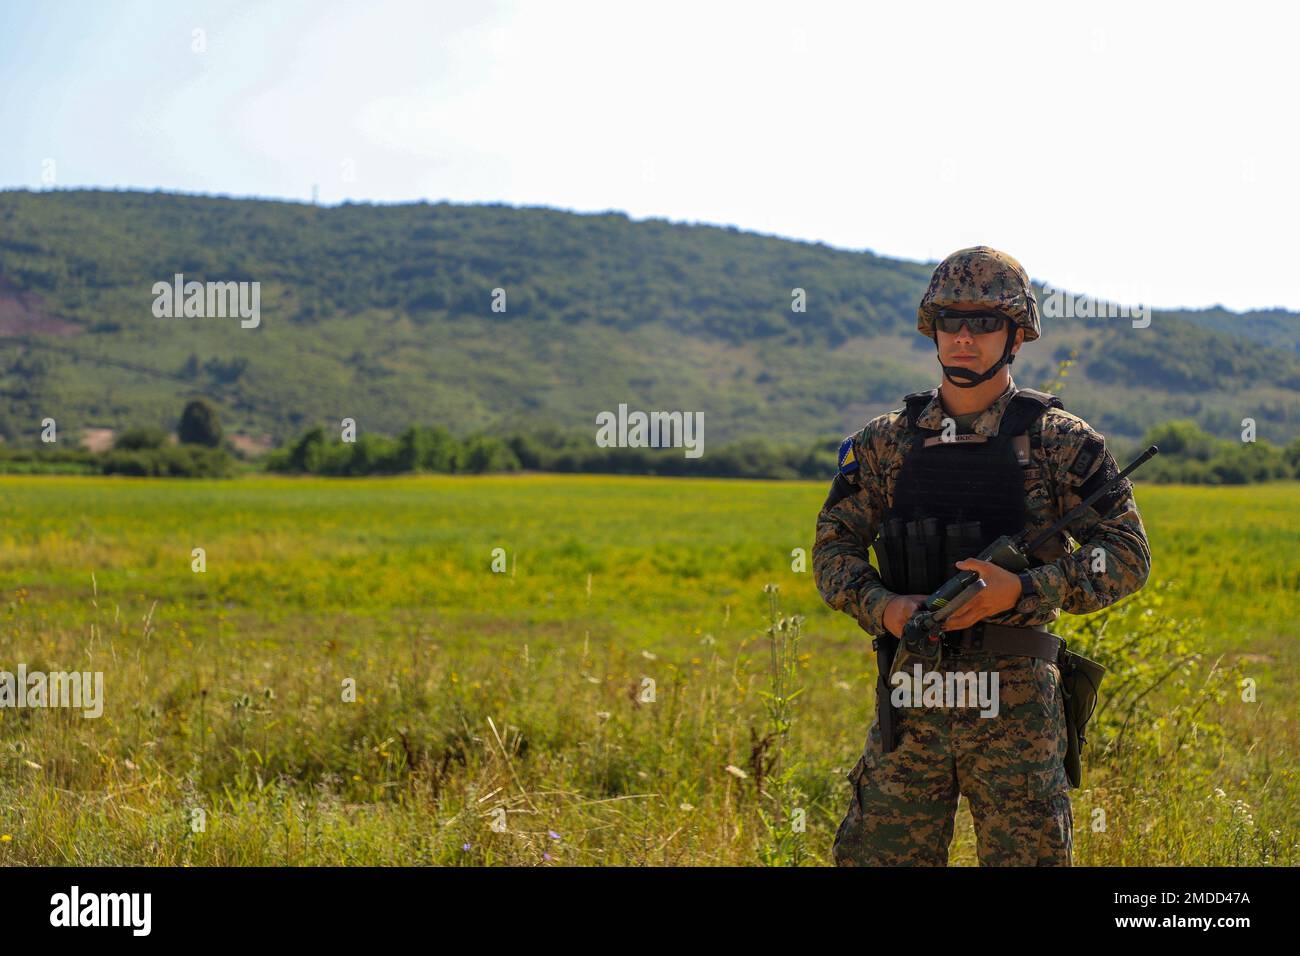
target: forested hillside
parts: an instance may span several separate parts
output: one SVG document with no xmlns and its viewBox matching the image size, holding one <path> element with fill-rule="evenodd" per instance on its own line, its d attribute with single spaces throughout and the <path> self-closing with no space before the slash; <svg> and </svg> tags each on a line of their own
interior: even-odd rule
<svg viewBox="0 0 1300 956">
<path fill-rule="evenodd" d="M 444 425 L 454 433 L 550 427 L 594 432 L 597 412 L 618 408 L 703 411 L 710 444 L 755 438 L 790 444 L 848 432 L 915 390 L 938 382 L 932 345 L 914 331 L 916 309 L 930 266 L 719 228 L 493 205 L 426 204 L 337 207 L 140 192 L 9 191 L 0 194 L 0 431 L 8 442 L 34 441 L 42 418 L 55 417 L 64 435 L 95 427 L 172 426 L 186 397 L 205 394 L 219 408 L 228 432 L 280 443 L 313 425 L 354 418 L 362 430 L 395 435 L 412 423 Z M 1236 435 L 1243 417 L 1255 418 L 1260 436 L 1283 444 L 1300 431 L 1300 315 L 1284 312 L 1212 312 L 1156 313 L 1149 328 L 1134 329 L 1127 319 L 1045 319 L 1044 337 L 1023 350 L 1012 371 L 1021 385 L 1043 385 L 1072 349 L 1078 357 L 1063 395 L 1067 405 L 1110 434 L 1134 439 L 1157 422 L 1187 417 L 1221 438 Z M 237 318 L 156 318 L 152 287 L 178 273 L 188 281 L 259 281 L 261 324 L 242 329 Z M 795 288 L 806 292 L 806 312 L 790 308 Z M 493 311 L 495 289 L 505 290 L 505 311 Z"/>
</svg>

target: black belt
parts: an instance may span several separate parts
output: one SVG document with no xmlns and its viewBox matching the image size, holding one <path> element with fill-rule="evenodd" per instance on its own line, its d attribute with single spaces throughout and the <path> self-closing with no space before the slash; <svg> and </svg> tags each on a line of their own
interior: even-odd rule
<svg viewBox="0 0 1300 956">
<path fill-rule="evenodd" d="M 1019 627 L 980 622 L 966 629 L 944 632 L 942 640 L 946 650 L 957 653 L 971 651 L 983 651 L 1000 656 L 1027 656 L 1055 662 L 1059 657 L 1064 643 L 1062 639 L 1048 632 L 1045 625 Z"/>
</svg>

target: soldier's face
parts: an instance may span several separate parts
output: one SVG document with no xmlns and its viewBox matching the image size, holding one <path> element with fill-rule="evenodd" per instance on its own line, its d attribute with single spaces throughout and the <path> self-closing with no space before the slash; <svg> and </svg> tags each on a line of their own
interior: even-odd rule
<svg viewBox="0 0 1300 956">
<path fill-rule="evenodd" d="M 936 340 L 942 364 L 966 368 L 977 373 L 985 371 L 1000 359 L 1006 340 L 1006 328 L 984 334 L 973 333 L 964 321 L 956 333 L 949 333 L 936 329 Z M 1014 355 L 1023 341 L 1023 329 L 1017 328 L 1012 349 Z"/>
</svg>

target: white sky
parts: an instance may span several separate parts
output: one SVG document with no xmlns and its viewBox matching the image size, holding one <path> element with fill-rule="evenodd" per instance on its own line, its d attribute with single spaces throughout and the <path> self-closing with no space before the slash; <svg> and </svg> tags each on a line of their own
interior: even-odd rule
<svg viewBox="0 0 1300 956">
<path fill-rule="evenodd" d="M 40 187 L 44 160 L 55 159 L 59 186 L 104 185 L 308 199 L 316 183 L 322 200 L 502 202 L 715 223 L 906 258 L 937 259 L 962 246 L 985 242 L 1016 255 L 1036 279 L 1109 299 L 1160 306 L 1300 307 L 1297 267 L 1297 32 L 1300 16 L 1282 4 L 1006 3 L 561 3 L 282 3 L 4 3 L 0 24 L 0 187 Z M 192 50 L 194 28 L 205 30 L 206 52 Z"/>
</svg>

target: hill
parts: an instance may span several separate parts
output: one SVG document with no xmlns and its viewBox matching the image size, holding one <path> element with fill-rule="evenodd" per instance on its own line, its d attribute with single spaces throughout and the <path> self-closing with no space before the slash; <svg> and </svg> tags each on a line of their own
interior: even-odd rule
<svg viewBox="0 0 1300 956">
<path fill-rule="evenodd" d="M 56 418 L 62 434 L 132 425 L 173 426 L 185 398 L 202 393 L 219 406 L 229 433 L 280 442 L 310 426 L 354 418 L 363 430 L 395 434 L 411 423 L 444 424 L 454 432 L 542 426 L 594 432 L 597 412 L 618 408 L 703 411 L 710 444 L 759 437 L 786 443 L 845 433 L 938 378 L 932 345 L 914 331 L 915 308 L 931 269 L 926 265 L 722 228 L 494 205 L 427 204 L 315 206 L 282 202 L 138 192 L 0 192 L 0 433 L 11 441 L 32 439 L 45 416 Z M 1260 436 L 1284 443 L 1300 431 L 1300 316 L 1287 312 L 1238 314 L 1220 310 L 1156 312 L 1148 329 L 1134 329 L 1126 319 L 1046 319 L 1043 339 L 1024 348 L 1012 371 L 1021 385 L 1042 385 L 1072 348 L 1079 355 L 1064 397 L 1069 407 L 1115 437 L 1134 439 L 1154 423 L 1188 417 L 1222 438 L 1237 434 L 1242 417 L 1255 417 Z M 152 286 L 179 273 L 189 282 L 260 282 L 260 325 L 244 329 L 237 318 L 159 318 Z M 806 313 L 790 309 L 795 287 L 806 290 Z M 493 311 L 494 289 L 505 289 L 505 312 Z"/>
</svg>

